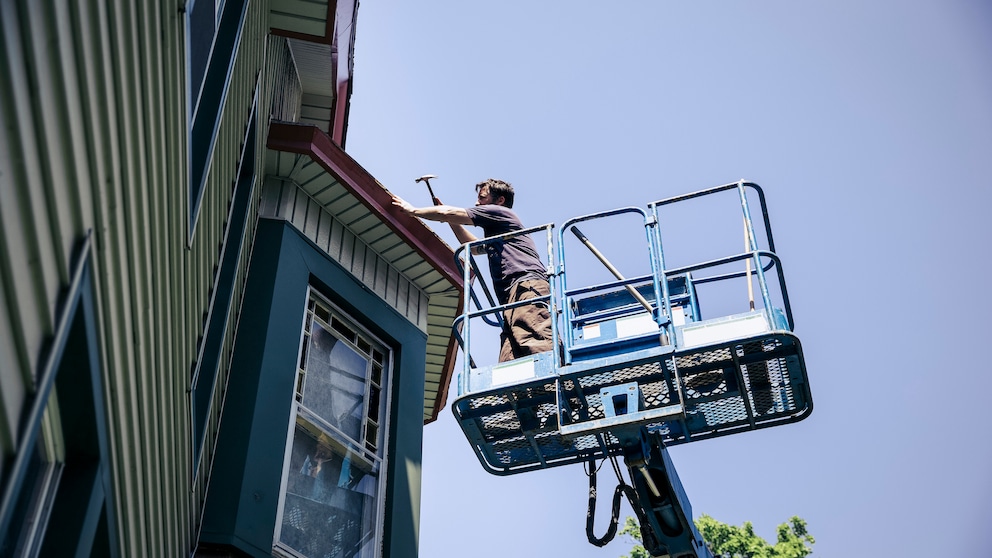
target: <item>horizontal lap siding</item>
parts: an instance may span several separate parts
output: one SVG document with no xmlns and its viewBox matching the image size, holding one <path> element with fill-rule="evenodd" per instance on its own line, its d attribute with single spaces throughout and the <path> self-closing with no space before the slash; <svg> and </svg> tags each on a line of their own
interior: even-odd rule
<svg viewBox="0 0 992 558">
<path fill-rule="evenodd" d="M 202 463 L 194 477 L 191 451 L 188 389 L 207 310 L 256 81 L 263 67 L 267 28 L 267 1 L 251 0 L 196 226 L 188 244 L 185 19 L 177 4 L 95 0 L 83 3 L 50 0 L 41 2 L 0 2 L 0 117 L 0 295 L 0 446 L 7 456 L 17 447 L 16 421 L 29 399 L 46 343 L 53 332 L 59 294 L 68 282 L 73 250 L 91 228 L 94 236 L 94 273 L 102 363 L 120 539 L 124 556 L 182 556 L 191 552 L 227 374 L 220 373 Z M 231 311 L 238 312 L 257 211 L 257 201 L 251 203 Z M 256 170 L 262 171 L 269 95 L 264 87 L 259 101 Z M 230 319 L 225 336 L 219 370 L 227 371 L 236 319 Z"/>
</svg>

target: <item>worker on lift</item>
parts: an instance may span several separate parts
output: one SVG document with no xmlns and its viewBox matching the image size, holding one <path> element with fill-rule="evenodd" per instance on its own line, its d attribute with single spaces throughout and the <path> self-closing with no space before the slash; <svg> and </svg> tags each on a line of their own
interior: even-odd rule
<svg viewBox="0 0 992 558">
<path fill-rule="evenodd" d="M 486 238 L 522 230 L 523 226 L 519 218 L 513 210 L 514 192 L 512 185 L 504 181 L 491 178 L 476 184 L 477 200 L 475 207 L 463 208 L 440 204 L 428 207 L 417 208 L 397 196 L 393 196 L 393 204 L 406 214 L 429 220 L 448 223 L 460 243 L 474 242 L 478 239 L 464 225 L 481 226 Z M 550 292 L 546 266 L 541 260 L 533 240 L 528 235 L 520 235 L 485 244 L 494 289 L 500 306 L 539 297 L 547 297 Z M 520 306 L 504 310 L 499 361 L 502 362 L 551 350 L 552 342 L 551 316 L 546 302 L 541 301 L 534 304 Z"/>
</svg>

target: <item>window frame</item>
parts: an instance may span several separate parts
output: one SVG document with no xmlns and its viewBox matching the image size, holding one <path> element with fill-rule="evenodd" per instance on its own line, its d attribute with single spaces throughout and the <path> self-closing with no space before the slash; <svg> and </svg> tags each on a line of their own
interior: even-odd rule
<svg viewBox="0 0 992 558">
<path fill-rule="evenodd" d="M 38 438 L 33 448 L 29 450 L 31 454 L 18 498 L 18 505 L 24 505 L 26 509 L 15 509 L 15 516 L 24 513 L 24 522 L 17 538 L 14 542 L 13 555 L 25 557 L 33 557 L 39 555 L 43 546 L 50 516 L 58 494 L 59 481 L 65 468 L 65 452 L 56 450 L 54 446 L 64 446 L 61 429 L 58 423 L 58 410 L 57 389 L 53 387 L 43 416 Z"/>
<path fill-rule="evenodd" d="M 191 0 L 185 9 L 184 18 L 185 33 L 186 85 L 185 91 L 187 111 L 186 148 L 188 215 L 187 246 L 192 244 L 223 113 L 237 57 L 250 0 Z M 193 53 L 194 13 L 198 6 L 213 5 L 213 33 L 201 76 L 193 74 L 193 61 L 200 58 Z M 200 85 L 193 91 L 194 77 Z M 209 97 L 204 96 L 210 83 Z"/>
<path fill-rule="evenodd" d="M 104 398 L 93 269 L 93 235 L 90 229 L 75 254 L 72 279 L 62 294 L 56 329 L 41 364 L 36 391 L 27 404 L 17 449 L 0 482 L 0 544 L 13 540 L 14 550 L 21 549 L 20 541 L 28 540 L 28 555 L 74 555 L 84 551 L 100 553 L 115 558 L 119 555 L 115 501 L 110 471 L 109 426 Z M 28 469 L 40 455 L 42 462 L 51 457 L 45 470 L 31 479 Z M 15 521 L 25 513 L 36 521 L 25 533 Z M 61 400 L 56 396 L 59 392 L 73 394 Z M 18 529 L 11 540 L 11 529 Z"/>
<path fill-rule="evenodd" d="M 257 76 L 248 121 L 246 127 L 223 234 L 223 240 L 213 280 L 203 334 L 200 340 L 190 380 L 189 396 L 190 434 L 192 457 L 192 476 L 196 475 L 203 460 L 203 448 L 207 445 L 208 425 L 213 408 L 213 401 L 222 358 L 221 354 L 232 313 L 237 311 L 234 295 L 237 287 L 238 266 L 244 251 L 250 248 L 250 238 L 244 239 L 245 232 L 250 223 L 251 202 L 259 182 L 259 161 L 256 156 L 257 140 L 259 132 L 258 109 L 261 86 L 261 76 Z"/>
<path fill-rule="evenodd" d="M 292 411 L 289 418 L 273 537 L 273 553 L 278 556 L 301 558 L 305 556 L 281 542 L 284 514 L 297 421 L 301 419 L 334 438 L 334 442 L 347 448 L 352 447 L 363 461 L 377 467 L 374 518 L 374 558 L 381 558 L 383 554 L 383 539 L 385 531 L 387 482 L 389 459 L 388 433 L 390 425 L 393 390 L 392 383 L 396 364 L 395 349 L 373 334 L 357 320 L 310 285 L 308 289 L 300 329 L 300 338 L 294 372 Z M 329 423 L 317 424 L 307 415 L 317 415 L 300 402 L 301 363 L 305 344 L 309 336 L 308 324 L 317 317 L 312 309 L 313 304 L 323 305 L 355 330 L 356 335 L 371 341 L 371 348 L 365 355 L 369 361 L 363 395 L 363 421 L 361 430 L 362 440 L 355 440 Z M 381 416 L 378 426 L 377 450 L 371 455 L 366 443 L 368 412 L 372 382 L 371 377 L 374 359 L 372 350 L 378 347 L 384 354 L 379 385 Z M 329 319 L 325 323 L 327 332 L 360 354 L 364 353 L 355 342 L 344 338 L 332 328 Z"/>
</svg>

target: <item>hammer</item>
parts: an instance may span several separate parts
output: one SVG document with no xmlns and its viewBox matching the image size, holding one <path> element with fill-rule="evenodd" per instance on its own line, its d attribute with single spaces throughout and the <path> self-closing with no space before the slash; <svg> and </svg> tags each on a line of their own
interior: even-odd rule
<svg viewBox="0 0 992 558">
<path fill-rule="evenodd" d="M 432 200 L 435 206 L 442 205 L 441 201 L 435 196 L 430 184 L 429 180 L 437 177 L 438 176 L 428 174 L 415 179 L 415 182 L 419 183 L 422 182 L 426 183 L 429 192 Z M 471 368 L 476 368 L 476 364 L 473 357 L 469 354 L 467 354 Z M 460 322 L 457 329 L 460 336 L 464 322 Z"/>
<path fill-rule="evenodd" d="M 442 205 L 439 199 L 435 195 L 431 187 L 429 180 L 437 177 L 436 175 L 432 175 L 428 174 L 415 179 L 415 182 L 425 182 L 427 186 L 429 192 L 434 205 Z"/>
</svg>

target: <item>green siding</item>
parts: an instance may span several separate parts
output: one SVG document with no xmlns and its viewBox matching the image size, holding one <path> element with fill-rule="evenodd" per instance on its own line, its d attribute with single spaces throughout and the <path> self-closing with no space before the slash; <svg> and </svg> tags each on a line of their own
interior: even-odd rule
<svg viewBox="0 0 992 558">
<path fill-rule="evenodd" d="M 4 390 L 0 419 L 0 450 L 9 455 L 18 445 L 17 418 L 31 396 L 47 338 L 52 335 L 61 290 L 67 282 L 72 248 L 91 228 L 94 232 L 94 278 L 115 492 L 123 556 L 187 556 L 194 546 L 208 467 L 201 467 L 193 476 L 187 392 L 213 278 L 238 159 L 254 90 L 262 69 L 268 26 L 268 2 L 256 0 L 249 5 L 196 229 L 189 242 L 186 166 L 185 21 L 177 3 L 136 3 L 124 0 L 74 1 L 0 2 L 0 119 L 0 285 L 4 291 L 0 312 L 0 385 Z M 249 226 L 236 284 L 243 283 L 254 226 Z M 263 117 L 258 132 L 257 159 L 261 159 L 268 125 Z M 222 370 L 227 368 L 233 334 L 228 332 Z M 252 203 L 250 223 L 257 213 L 257 200 Z M 211 425 L 216 429 L 218 404 Z M 269 99 L 263 86 L 262 103 Z"/>
<path fill-rule="evenodd" d="M 190 227 L 186 63 L 186 2 L 165 3 L 118 0 L 13 0 L 0 2 L 0 451 L 8 458 L 20 444 L 19 419 L 35 397 L 40 368 L 53 336 L 76 245 L 92 230 L 92 276 L 102 384 L 110 454 L 108 461 L 121 556 L 189 556 L 195 549 L 214 458 L 222 408 L 241 404 L 226 395 L 240 385 L 228 377 L 242 310 L 256 300 L 243 297 L 255 235 L 262 179 L 261 163 L 243 237 L 203 451 L 198 461 L 192 451 L 189 390 L 213 291 L 243 141 L 256 91 L 258 107 L 255 160 L 264 161 L 269 114 L 299 119 L 302 88 L 283 39 L 268 35 L 274 21 L 269 0 L 249 0 L 195 226 Z M 421 426 L 428 409 L 424 397 L 424 333 L 393 312 L 390 326 L 416 333 L 416 340 L 398 340 L 403 356 L 402 390 L 418 396 L 397 398 L 393 425 L 403 423 L 400 441 L 389 447 L 403 458 L 393 462 L 390 510 L 387 526 L 397 556 L 416 555 L 416 520 L 409 510 L 419 508 L 418 478 L 407 478 L 407 462 L 419 463 Z M 431 366 L 438 367 L 438 356 L 432 353 Z"/>
</svg>

